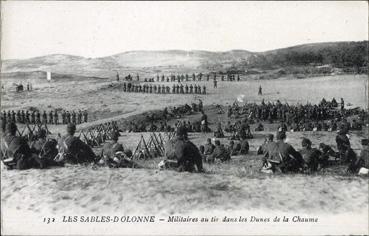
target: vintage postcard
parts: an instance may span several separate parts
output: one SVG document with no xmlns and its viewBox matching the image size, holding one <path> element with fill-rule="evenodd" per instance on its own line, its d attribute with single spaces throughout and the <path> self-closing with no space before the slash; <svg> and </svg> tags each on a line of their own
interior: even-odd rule
<svg viewBox="0 0 369 236">
<path fill-rule="evenodd" d="M 188 1 L 131 1 L 1 1 L 1 235 L 368 235 L 368 127 L 368 1 L 285 1 Z"/>
</svg>

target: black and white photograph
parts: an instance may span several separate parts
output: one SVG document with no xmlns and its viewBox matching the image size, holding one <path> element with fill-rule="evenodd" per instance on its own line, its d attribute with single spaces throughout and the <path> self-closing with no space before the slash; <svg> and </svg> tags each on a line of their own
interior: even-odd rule
<svg viewBox="0 0 369 236">
<path fill-rule="evenodd" d="M 1 1 L 1 100 L 1 146 L 1 235 L 368 235 L 369 125 L 368 92 L 368 1 L 74 1 Z"/>
</svg>

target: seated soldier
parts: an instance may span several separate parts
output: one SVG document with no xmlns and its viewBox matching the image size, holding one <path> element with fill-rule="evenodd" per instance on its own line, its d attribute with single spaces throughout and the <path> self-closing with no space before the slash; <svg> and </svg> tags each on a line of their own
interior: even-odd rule
<svg viewBox="0 0 369 236">
<path fill-rule="evenodd" d="M 302 143 L 302 151 L 300 152 L 304 161 L 304 168 L 308 173 L 317 171 L 318 170 L 319 158 L 321 154 L 321 152 L 320 151 L 316 149 L 311 147 L 312 144 L 310 140 L 306 138 L 303 138 Z"/>
<path fill-rule="evenodd" d="M 351 162 L 350 158 L 352 157 L 352 151 L 349 139 L 347 135 L 348 131 L 345 126 L 341 126 L 339 131 L 336 137 L 336 141 L 337 147 L 339 154 L 339 156 L 341 163 L 349 163 Z"/>
<path fill-rule="evenodd" d="M 204 147 L 204 154 L 206 157 L 206 161 L 208 162 L 210 160 L 210 162 L 214 160 L 212 160 L 208 159 L 213 152 L 215 148 L 214 144 L 212 144 L 210 137 L 209 139 L 208 137 L 207 142 Z"/>
<path fill-rule="evenodd" d="M 240 149 L 239 153 L 240 155 L 244 155 L 248 154 L 249 148 L 249 144 L 247 140 L 246 139 L 242 139 L 241 137 L 240 144 Z"/>
<path fill-rule="evenodd" d="M 214 137 L 219 138 L 223 138 L 225 137 L 223 131 L 221 127 L 221 123 L 219 121 L 217 128 L 217 129 L 214 133 Z"/>
<path fill-rule="evenodd" d="M 58 144 L 59 153 L 56 159 L 57 162 L 61 162 L 66 163 L 73 164 L 90 163 L 95 161 L 96 157 L 90 146 L 81 141 L 79 138 L 74 136 L 76 129 L 75 124 L 69 123 L 67 126 L 67 135 L 59 139 Z"/>
<path fill-rule="evenodd" d="M 216 160 L 220 160 L 222 162 L 229 161 L 230 159 L 230 155 L 226 148 L 225 149 L 224 145 L 220 144 L 220 142 L 219 140 L 215 140 L 215 147 L 213 153 L 207 158 L 212 161 L 209 162 L 214 162 Z"/>
<path fill-rule="evenodd" d="M 329 164 L 330 159 L 334 158 L 334 162 L 337 158 L 337 154 L 336 153 L 330 146 L 323 143 L 320 143 L 319 145 L 319 149 L 321 153 L 320 157 L 319 158 L 319 169 L 327 167 Z"/>
<path fill-rule="evenodd" d="M 264 143 L 259 147 L 257 151 L 257 155 L 265 154 L 264 155 L 267 153 L 267 147 L 268 143 L 273 142 L 274 136 L 273 134 L 270 134 L 266 137 L 265 138 Z"/>
<path fill-rule="evenodd" d="M 9 169 L 15 169 L 22 170 L 32 168 L 43 168 L 44 164 L 42 160 L 35 155 L 32 155 L 31 150 L 28 145 L 24 138 L 16 135 L 17 127 L 15 123 L 11 122 L 6 125 L 5 134 L 1 143 L 2 162 L 3 162 L 5 166 Z"/>
<path fill-rule="evenodd" d="M 303 168 L 304 161 L 300 153 L 299 153 L 289 144 L 285 142 L 286 136 L 285 132 L 277 132 L 277 143 L 270 142 L 267 147 L 268 148 L 267 153 L 267 158 L 264 164 L 267 164 L 273 172 L 280 172 L 284 173 L 293 172 L 297 172 Z"/>
<path fill-rule="evenodd" d="M 264 131 L 264 125 L 263 127 L 262 123 L 259 123 L 257 127 L 256 126 L 255 131 Z"/>
<path fill-rule="evenodd" d="M 117 133 L 113 133 L 111 142 L 105 144 L 102 149 L 100 153 L 100 158 L 101 158 L 98 164 L 103 165 L 105 165 L 111 167 L 118 167 L 117 164 L 118 162 L 119 164 L 119 160 L 115 158 L 115 154 L 118 152 L 124 152 L 124 149 L 122 145 L 118 143 L 119 136 Z"/>
<path fill-rule="evenodd" d="M 230 156 L 234 156 L 239 155 L 240 149 L 241 149 L 241 145 L 238 143 L 235 145 L 233 140 L 231 140 L 228 147 L 228 151 L 230 155 Z"/>
<path fill-rule="evenodd" d="M 369 140 L 367 139 L 362 139 L 361 142 L 363 148 L 360 153 L 359 157 L 356 158 L 351 160 L 351 161 L 348 168 L 348 172 L 354 173 L 356 174 L 357 173 L 366 175 L 368 174 L 369 164 Z"/>
<path fill-rule="evenodd" d="M 46 136 L 46 130 L 42 129 L 41 129 L 37 136 L 38 136 L 37 140 L 33 142 L 30 148 L 31 148 L 31 152 L 37 154 L 39 158 L 43 161 L 45 167 L 48 166 L 56 166 L 61 164 L 53 160 L 57 156 L 58 152 L 57 145 L 57 141 L 54 139 L 48 139 Z"/>
</svg>

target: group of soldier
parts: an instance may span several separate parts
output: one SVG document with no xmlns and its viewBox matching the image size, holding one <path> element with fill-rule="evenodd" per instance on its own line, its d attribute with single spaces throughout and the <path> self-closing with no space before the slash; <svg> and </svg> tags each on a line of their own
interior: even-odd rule
<svg viewBox="0 0 369 236">
<path fill-rule="evenodd" d="M 217 79 L 217 73 L 214 72 L 205 74 L 201 73 L 196 74 L 194 73 L 191 75 L 185 74 L 171 75 L 167 76 L 163 75 L 157 75 L 155 79 L 155 77 L 149 78 L 144 78 L 145 83 L 146 82 L 178 82 L 178 83 L 186 81 L 203 81 L 215 80 Z M 221 81 L 240 81 L 240 76 L 239 74 L 229 73 L 223 74 L 223 73 L 218 75 L 220 77 Z M 131 81 L 134 79 L 133 78 L 130 74 L 124 78 L 127 81 Z M 140 77 L 136 74 L 136 81 L 140 81 Z"/>
<path fill-rule="evenodd" d="M 273 123 L 277 121 L 282 122 L 284 126 L 288 127 L 288 130 L 297 131 L 309 131 L 318 130 L 333 131 L 337 130 L 338 123 L 345 120 L 345 117 L 350 116 L 357 115 L 358 119 L 353 120 L 351 126 L 353 130 L 361 130 L 368 114 L 362 109 L 347 109 L 341 105 L 341 109 L 337 109 L 338 103 L 332 98 L 332 102 L 328 102 L 324 99 L 317 105 L 308 104 L 290 105 L 287 103 L 282 103 L 278 100 L 275 104 L 270 102 L 266 103 L 263 100 L 261 104 L 251 103 L 245 104 L 241 107 L 236 101 L 232 106 L 228 106 L 227 114 L 230 119 L 232 117 L 237 118 L 243 115 L 248 116 L 250 121 L 253 122 L 269 121 L 269 123 Z M 258 131 L 262 131 L 262 126 L 258 126 Z M 343 98 L 340 103 L 344 104 Z"/>
<path fill-rule="evenodd" d="M 359 173 L 361 168 L 368 169 L 369 167 L 368 139 L 362 139 L 361 143 L 363 148 L 359 155 L 356 154 L 351 147 L 349 138 L 347 137 L 348 131 L 345 126 L 341 126 L 336 138 L 337 152 L 330 146 L 323 143 L 319 143 L 319 149 L 312 147 L 312 142 L 307 138 L 303 138 L 301 142 L 301 151 L 297 151 L 294 147 L 286 142 L 286 132 L 279 130 L 276 136 L 277 142 L 273 141 L 274 137 L 271 133 L 266 138 L 264 143 L 258 150 L 258 154 L 263 154 L 262 167 L 261 171 L 268 173 L 282 172 L 280 173 L 298 172 L 313 173 L 328 167 L 332 162 L 347 165 L 347 172 L 354 173 Z"/>
<path fill-rule="evenodd" d="M 135 84 L 131 83 L 123 83 L 123 90 L 124 92 L 145 93 L 166 94 L 171 94 L 169 93 L 176 94 L 206 94 L 206 87 L 204 84 L 202 87 L 199 85 L 194 84 L 196 85 L 189 84 L 191 85 L 184 84 L 186 85 L 180 84 L 173 84 L 172 89 L 168 86 L 162 85 Z"/>
<path fill-rule="evenodd" d="M 83 111 L 79 110 L 78 112 L 73 111 L 71 112 L 62 110 L 59 114 L 57 110 L 53 111 L 46 112 L 46 111 L 41 112 L 37 111 L 21 110 L 13 111 L 15 110 L 9 111 L 4 110 L 1 115 L 1 119 L 4 124 L 9 123 L 14 122 L 12 123 L 33 124 L 53 124 L 55 125 L 72 123 L 77 124 L 88 122 L 88 115 L 87 111 Z M 59 118 L 61 118 L 61 122 L 59 122 Z"/>
</svg>

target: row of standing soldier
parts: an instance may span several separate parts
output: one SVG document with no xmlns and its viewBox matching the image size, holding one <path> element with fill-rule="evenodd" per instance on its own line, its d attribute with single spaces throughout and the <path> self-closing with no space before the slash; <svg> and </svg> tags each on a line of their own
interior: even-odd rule
<svg viewBox="0 0 369 236">
<path fill-rule="evenodd" d="M 186 83 L 186 85 L 181 84 L 181 85 L 177 84 L 172 86 L 171 90 L 169 86 L 161 85 L 146 85 L 148 84 L 141 85 L 137 85 L 130 83 L 123 83 L 123 91 L 126 92 L 147 93 L 169 94 L 171 93 L 174 94 L 206 94 L 206 85 L 202 86 L 202 90 L 200 85 L 194 85 L 190 84 L 189 87 Z"/>
<path fill-rule="evenodd" d="M 50 112 L 43 111 L 43 113 L 36 111 L 31 112 L 27 110 L 20 110 L 16 111 L 12 110 L 13 111 L 3 111 L 1 118 L 4 123 L 9 123 L 11 122 L 16 123 L 20 123 L 27 124 L 25 123 L 36 124 L 42 123 L 45 124 L 52 124 L 59 125 L 59 115 L 61 120 L 61 124 L 66 124 L 70 123 L 79 124 L 88 122 L 88 115 L 87 111 L 81 111 L 81 110 L 77 112 L 73 111 L 72 112 L 66 111 L 62 111 L 61 114 L 56 111 L 48 111 Z"/>
</svg>

